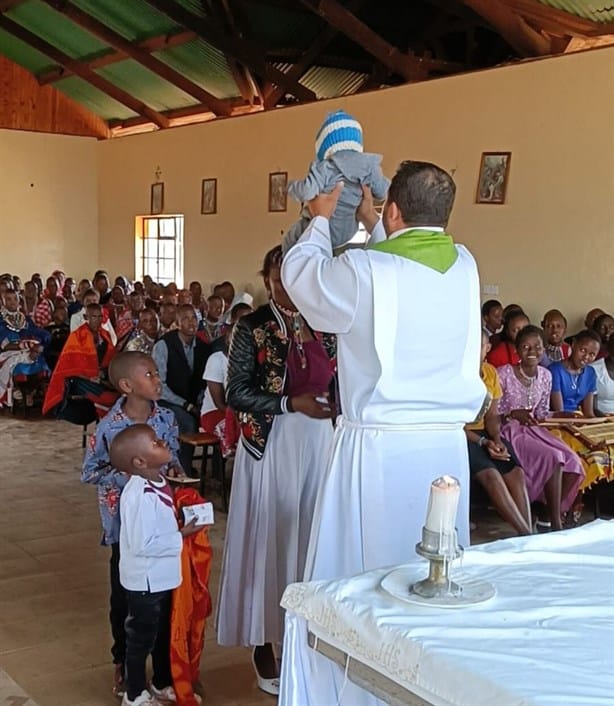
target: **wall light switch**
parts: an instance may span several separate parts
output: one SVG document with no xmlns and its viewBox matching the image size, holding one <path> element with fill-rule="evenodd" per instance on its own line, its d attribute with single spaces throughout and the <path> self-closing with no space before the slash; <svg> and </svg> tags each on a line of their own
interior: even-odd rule
<svg viewBox="0 0 614 706">
<path fill-rule="evenodd" d="M 499 289 L 498 285 L 492 284 L 484 284 L 482 287 L 482 291 L 483 295 L 498 295 L 499 293 Z"/>
</svg>

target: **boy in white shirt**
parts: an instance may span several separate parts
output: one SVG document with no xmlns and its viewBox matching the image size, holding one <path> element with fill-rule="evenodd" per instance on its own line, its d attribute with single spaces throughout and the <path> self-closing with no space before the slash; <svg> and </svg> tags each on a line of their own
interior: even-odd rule
<svg viewBox="0 0 614 706">
<path fill-rule="evenodd" d="M 170 663 L 170 615 L 172 590 L 181 584 L 181 555 L 183 538 L 202 530 L 192 521 L 180 530 L 177 521 L 172 491 L 161 471 L 171 460 L 171 453 L 165 441 L 158 438 L 152 428 L 146 424 L 134 424 L 116 435 L 111 445 L 110 454 L 111 465 L 118 470 L 128 473 L 130 478 L 123 491 L 120 507 L 121 524 L 120 537 L 120 581 L 127 593 L 128 615 L 126 622 L 126 689 L 121 706 L 156 706 L 160 702 L 175 702 Z M 146 660 L 151 653 L 153 666 L 153 676 L 149 692 L 146 681 Z"/>
</svg>

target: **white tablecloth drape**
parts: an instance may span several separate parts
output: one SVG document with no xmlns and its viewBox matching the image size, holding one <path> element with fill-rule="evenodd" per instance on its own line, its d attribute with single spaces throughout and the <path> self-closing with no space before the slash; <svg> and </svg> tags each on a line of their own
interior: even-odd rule
<svg viewBox="0 0 614 706">
<path fill-rule="evenodd" d="M 379 587 L 390 569 L 372 571 L 350 579 L 289 585 L 281 603 L 287 609 L 280 706 L 369 706 L 380 703 L 368 693 L 345 681 L 343 671 L 307 646 L 306 629 L 436 706 L 612 706 L 614 702 L 614 522 L 597 521 L 569 531 L 499 541 L 469 549 L 453 577 L 462 584 L 463 578 L 478 578 L 495 584 L 498 594 L 486 603 L 458 609 L 430 608 L 395 599 Z M 419 560 L 405 566 L 409 582 L 425 577 L 427 563 Z"/>
</svg>

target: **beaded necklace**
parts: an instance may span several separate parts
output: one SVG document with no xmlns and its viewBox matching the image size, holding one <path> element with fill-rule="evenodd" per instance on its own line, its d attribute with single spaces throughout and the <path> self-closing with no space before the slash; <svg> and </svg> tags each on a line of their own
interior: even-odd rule
<svg viewBox="0 0 614 706">
<path fill-rule="evenodd" d="M 17 332 L 21 331 L 24 327 L 26 323 L 26 317 L 21 311 L 13 312 L 9 311 L 6 307 L 1 307 L 0 313 L 7 327 L 11 330 Z"/>
<path fill-rule="evenodd" d="M 304 322 L 302 315 L 297 311 L 293 311 L 284 307 L 277 302 L 275 302 L 275 306 L 288 318 L 290 319 L 290 327 L 292 334 L 293 341 L 296 347 L 299 356 L 301 367 L 303 370 L 307 368 L 307 360 L 304 349 L 304 342 L 302 334 L 302 329 Z"/>
<path fill-rule="evenodd" d="M 528 376 L 522 369 L 521 363 L 519 364 L 517 369 L 519 373 L 521 378 L 520 382 L 526 390 L 527 396 L 526 408 L 532 410 L 534 403 L 534 390 L 535 382 L 537 379 L 537 374 L 534 376 Z"/>
</svg>

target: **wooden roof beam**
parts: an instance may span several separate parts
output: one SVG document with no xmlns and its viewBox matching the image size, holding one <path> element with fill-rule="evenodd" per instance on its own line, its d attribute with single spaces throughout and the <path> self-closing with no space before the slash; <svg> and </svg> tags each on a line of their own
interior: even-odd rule
<svg viewBox="0 0 614 706">
<path fill-rule="evenodd" d="M 234 80 L 238 87 L 241 94 L 245 101 L 252 105 L 258 102 L 262 102 L 259 85 L 247 66 L 232 57 L 227 57 L 227 61 Z M 244 36 L 235 18 L 234 8 L 232 8 L 227 0 L 210 0 L 209 4 L 218 21 L 228 29 L 232 33 L 240 37 Z"/>
<path fill-rule="evenodd" d="M 385 40 L 349 11 L 336 0 L 301 0 L 302 4 L 324 19 L 329 24 L 360 46 L 377 59 L 392 72 L 402 77 L 407 81 L 424 79 L 428 72 L 420 66 L 415 59 L 403 53 Z"/>
<path fill-rule="evenodd" d="M 288 71 L 287 76 L 293 80 L 299 81 L 306 71 L 311 67 L 315 60 L 337 35 L 339 32 L 335 27 L 328 25 L 310 44 L 303 53 L 300 60 Z M 265 96 L 264 105 L 265 109 L 270 109 L 274 107 L 284 95 L 284 91 L 277 87 L 273 87 Z M 355 11 L 360 5 L 364 4 L 364 0 L 354 0 L 349 7 L 350 11 Z"/>
<path fill-rule="evenodd" d="M 146 51 L 140 49 L 131 42 L 76 6 L 68 0 L 42 0 L 58 12 L 69 18 L 74 23 L 139 63 L 158 76 L 199 101 L 208 105 L 211 111 L 217 115 L 230 115 L 224 103 L 207 91 L 174 69 Z"/>
<path fill-rule="evenodd" d="M 187 118 L 201 118 L 200 122 L 205 122 L 211 120 L 215 117 L 206 104 L 197 104 L 195 105 L 172 109 L 163 112 L 164 117 L 168 119 L 171 127 L 177 121 Z M 148 119 L 139 116 L 120 120 L 113 120 L 109 121 L 109 128 L 113 131 L 143 127 L 151 124 Z M 262 106 L 250 106 L 240 98 L 225 100 L 231 115 L 239 115 L 254 112 L 258 112 L 262 111 Z"/>
<path fill-rule="evenodd" d="M 25 2 L 25 0 L 0 0 L 0 12 L 6 12 L 12 9 Z"/>
<path fill-rule="evenodd" d="M 197 35 L 191 31 L 181 30 L 165 35 L 160 35 L 138 42 L 135 46 L 150 53 L 177 46 L 197 39 Z M 108 50 L 103 53 L 99 52 L 94 55 L 80 57 L 78 61 L 92 69 L 99 68 L 131 58 L 120 51 Z M 46 85 L 71 76 L 72 72 L 62 67 L 55 67 L 38 74 L 36 77 L 40 85 Z"/>
<path fill-rule="evenodd" d="M 514 10 L 509 7 L 503 0 L 463 0 L 464 4 L 471 8 L 482 17 L 523 57 L 546 55 L 552 53 L 552 46 L 549 39 L 529 26 L 525 20 Z"/>
<path fill-rule="evenodd" d="M 134 112 L 145 117 L 159 127 L 164 128 L 169 126 L 168 121 L 164 116 L 97 74 L 90 69 L 82 66 L 76 61 L 47 42 L 4 15 L 0 14 L 0 27 L 33 48 L 49 57 L 58 64 L 70 69 L 73 73 L 124 105 Z"/>
<path fill-rule="evenodd" d="M 589 37 L 614 33 L 614 23 L 601 23 L 586 19 L 541 3 L 536 0 L 502 0 L 506 5 L 529 21 L 533 22 L 543 30 L 549 33 L 560 36 L 570 36 Z"/>
<path fill-rule="evenodd" d="M 282 87 L 301 101 L 315 101 L 316 97 L 314 93 L 297 82 L 290 81 L 285 74 L 268 64 L 263 54 L 258 47 L 248 40 L 229 36 L 214 22 L 209 19 L 204 19 L 187 10 L 182 6 L 172 0 L 145 0 L 148 4 L 180 25 L 196 32 L 199 36 L 222 52 L 246 65 L 256 74 L 264 79 Z"/>
</svg>

